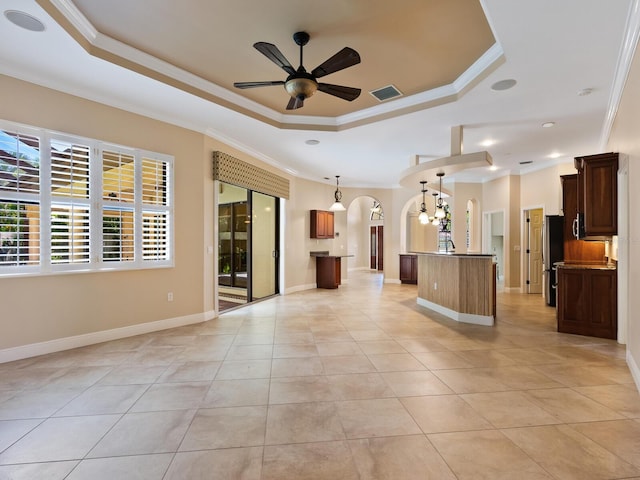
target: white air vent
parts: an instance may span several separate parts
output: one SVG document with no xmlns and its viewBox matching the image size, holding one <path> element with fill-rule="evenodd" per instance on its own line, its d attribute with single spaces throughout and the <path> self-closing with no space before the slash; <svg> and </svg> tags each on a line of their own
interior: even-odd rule
<svg viewBox="0 0 640 480">
<path fill-rule="evenodd" d="M 383 87 L 379 89 L 369 92 L 372 95 L 381 102 L 398 97 L 403 95 L 394 85 L 388 85 L 390 86 Z"/>
</svg>

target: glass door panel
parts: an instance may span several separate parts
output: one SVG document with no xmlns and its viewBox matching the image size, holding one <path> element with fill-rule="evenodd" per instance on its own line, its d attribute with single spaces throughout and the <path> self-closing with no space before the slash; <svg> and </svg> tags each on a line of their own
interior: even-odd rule
<svg viewBox="0 0 640 480">
<path fill-rule="evenodd" d="M 256 192 L 252 192 L 252 246 L 251 295 L 254 300 L 277 294 L 277 268 L 278 262 L 277 239 L 277 198 Z"/>
</svg>

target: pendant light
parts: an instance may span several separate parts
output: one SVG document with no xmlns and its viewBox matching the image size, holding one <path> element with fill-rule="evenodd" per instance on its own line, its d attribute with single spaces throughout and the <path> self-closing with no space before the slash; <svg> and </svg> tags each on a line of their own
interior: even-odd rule
<svg viewBox="0 0 640 480">
<path fill-rule="evenodd" d="M 420 182 L 422 186 L 421 190 L 422 194 L 422 201 L 419 214 L 418 219 L 421 224 L 425 225 L 429 223 L 429 218 L 426 207 L 425 200 L 425 192 L 427 191 L 425 188 L 426 181 L 420 181 Z"/>
<path fill-rule="evenodd" d="M 434 216 L 430 217 L 430 222 L 431 220 L 432 225 L 436 226 L 439 224 L 439 220 L 436 216 L 435 218 L 435 213 L 437 209 L 436 202 L 436 198 L 438 195 L 438 193 L 436 192 L 432 193 L 432 194 L 434 198 Z"/>
<path fill-rule="evenodd" d="M 334 193 L 334 202 L 329 209 L 331 211 L 345 211 L 346 209 L 342 203 L 341 204 L 342 194 L 339 189 L 339 175 L 336 175 L 336 190 Z"/>
<path fill-rule="evenodd" d="M 437 203 L 437 207 L 436 211 L 434 215 L 436 218 L 441 219 L 445 217 L 446 216 L 443 203 L 442 196 L 442 177 L 445 175 L 444 172 L 438 172 L 437 175 L 439 177 L 440 185 L 440 189 L 439 187 L 440 192 L 439 197 Z"/>
</svg>

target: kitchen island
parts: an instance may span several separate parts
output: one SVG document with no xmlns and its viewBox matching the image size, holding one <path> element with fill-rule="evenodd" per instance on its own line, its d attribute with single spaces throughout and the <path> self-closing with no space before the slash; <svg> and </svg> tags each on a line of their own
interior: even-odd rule
<svg viewBox="0 0 640 480">
<path fill-rule="evenodd" d="M 418 294 L 417 303 L 422 306 L 433 310 L 459 322 L 490 326 L 494 324 L 496 313 L 496 269 L 492 254 L 465 254 L 430 252 L 428 253 L 418 253 Z"/>
</svg>

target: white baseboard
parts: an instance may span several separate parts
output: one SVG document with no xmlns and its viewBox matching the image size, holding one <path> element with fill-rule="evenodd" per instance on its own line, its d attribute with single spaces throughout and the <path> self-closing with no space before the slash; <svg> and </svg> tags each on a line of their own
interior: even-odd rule
<svg viewBox="0 0 640 480">
<path fill-rule="evenodd" d="M 286 295 L 298 292 L 317 288 L 317 285 L 315 283 L 311 284 L 299 285 L 285 289 L 284 295 Z"/>
<path fill-rule="evenodd" d="M 494 326 L 494 319 L 493 315 L 482 315 L 458 312 L 448 308 L 429 301 L 425 299 L 418 297 L 417 300 L 418 305 L 433 310 L 458 322 L 486 326 Z"/>
<path fill-rule="evenodd" d="M 503 290 L 506 293 L 523 293 L 523 291 L 521 287 L 504 287 Z"/>
<path fill-rule="evenodd" d="M 400 279 L 390 278 L 386 278 L 385 276 L 383 284 L 384 283 L 393 284 L 401 284 L 401 283 Z"/>
<path fill-rule="evenodd" d="M 139 324 L 69 337 L 31 344 L 0 350 L 0 363 L 8 362 L 71 349 L 129 337 L 202 322 L 216 318 L 217 314 L 214 310 L 202 313 Z"/>
<path fill-rule="evenodd" d="M 640 367 L 631 354 L 630 350 L 627 347 L 626 356 L 626 361 L 638 390 L 640 393 Z"/>
</svg>

